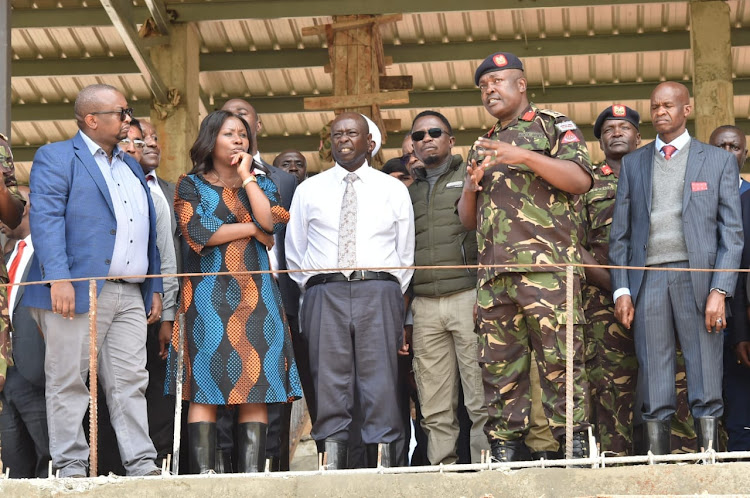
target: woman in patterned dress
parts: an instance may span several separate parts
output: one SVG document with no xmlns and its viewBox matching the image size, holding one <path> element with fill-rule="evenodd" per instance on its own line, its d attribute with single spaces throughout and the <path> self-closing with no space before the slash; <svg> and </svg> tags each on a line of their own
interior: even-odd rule
<svg viewBox="0 0 750 498">
<path fill-rule="evenodd" d="M 190 249 L 183 256 L 184 272 L 202 275 L 184 278 L 180 312 L 185 314 L 185 332 L 183 400 L 190 401 L 188 429 L 191 472 L 202 473 L 214 470 L 216 449 L 216 406 L 221 405 L 236 405 L 239 411 L 238 440 L 240 472 L 261 471 L 264 457 L 267 417 L 266 404 L 290 401 L 301 396 L 301 388 L 293 355 L 290 335 L 278 288 L 272 274 L 241 274 L 246 271 L 270 270 L 267 250 L 273 246 L 273 233 L 283 228 L 290 215 L 280 204 L 278 191 L 274 183 L 263 174 L 253 175 L 254 168 L 260 168 L 249 153 L 251 130 L 243 119 L 225 111 L 215 111 L 207 116 L 201 125 L 198 137 L 190 152 L 194 170 L 179 179 L 175 194 L 175 213 L 181 232 Z M 167 393 L 173 394 L 179 336 L 176 326 L 172 334 L 168 360 Z M 223 275 L 206 275 L 214 272 L 231 272 Z"/>
</svg>

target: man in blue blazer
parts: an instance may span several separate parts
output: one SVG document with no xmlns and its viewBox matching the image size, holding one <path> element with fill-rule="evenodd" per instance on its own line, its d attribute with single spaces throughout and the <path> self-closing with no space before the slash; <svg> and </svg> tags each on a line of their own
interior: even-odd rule
<svg viewBox="0 0 750 498">
<path fill-rule="evenodd" d="M 85 476 L 88 467 L 89 449 L 81 424 L 88 406 L 89 394 L 86 384 L 89 360 L 89 294 L 87 281 L 71 282 L 58 280 L 71 278 L 112 277 L 97 281 L 97 334 L 99 378 L 105 392 L 123 463 L 128 475 L 151 475 L 159 472 L 154 463 L 156 454 L 149 435 L 144 394 L 148 383 L 145 346 L 147 321 L 156 322 L 161 314 L 161 278 L 143 278 L 160 273 L 154 206 L 140 165 L 116 146 L 127 134 L 132 113 L 122 93 L 108 85 L 91 85 L 80 91 L 75 103 L 75 114 L 80 131 L 72 139 L 43 146 L 35 154 L 30 177 L 32 211 L 29 218 L 32 237 L 37 243 L 27 281 L 49 281 L 27 288 L 22 301 L 44 333 L 46 345 L 45 371 L 47 416 L 52 462 L 62 477 Z"/>
<path fill-rule="evenodd" d="M 654 142 L 623 157 L 610 236 L 609 262 L 614 265 L 671 269 L 737 269 L 744 243 L 739 197 L 737 160 L 731 154 L 691 138 L 685 127 L 692 108 L 687 87 L 678 83 L 666 82 L 657 86 L 651 96 L 651 118 L 658 135 Z M 722 414 L 722 364 L 723 338 L 721 332 L 726 326 L 725 298 L 734 292 L 737 272 L 646 271 L 635 269 L 613 269 L 611 273 L 616 318 L 628 329 L 633 325 L 636 351 L 642 374 L 644 437 L 646 448 L 656 454 L 670 453 L 670 420 L 675 410 L 675 331 L 686 361 L 689 405 L 695 420 L 699 447 L 717 449 L 719 418 Z"/>
</svg>

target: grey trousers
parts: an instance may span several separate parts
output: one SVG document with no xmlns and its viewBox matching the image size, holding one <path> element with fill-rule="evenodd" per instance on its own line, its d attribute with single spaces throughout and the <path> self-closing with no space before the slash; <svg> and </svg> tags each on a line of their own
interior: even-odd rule
<svg viewBox="0 0 750 498">
<path fill-rule="evenodd" d="M 404 311 L 403 298 L 399 284 L 389 281 L 368 280 L 362 281 L 325 283 L 312 287 L 305 293 L 301 311 L 302 331 L 309 345 L 310 365 L 316 395 L 317 417 L 311 433 L 316 442 L 330 438 L 344 442 L 348 441 L 354 403 L 355 382 L 358 386 L 359 400 L 364 417 L 361 432 L 363 444 L 391 443 L 401 436 L 403 431 L 397 393 L 398 372 L 397 353 L 402 343 Z"/>
<path fill-rule="evenodd" d="M 720 417 L 723 413 L 722 390 L 723 348 L 723 334 L 706 332 L 704 314 L 696 305 L 689 272 L 659 271 L 646 271 L 635 308 L 634 331 L 635 346 L 641 372 L 639 378 L 640 390 L 643 397 L 643 420 L 670 420 L 676 408 L 675 371 L 676 352 L 675 331 L 679 339 L 686 363 L 689 406 L 694 417 Z M 687 262 L 663 264 L 657 266 L 676 268 L 687 267 Z"/>
<path fill-rule="evenodd" d="M 143 475 L 155 469 L 156 452 L 149 436 L 145 393 L 148 383 L 148 374 L 146 370 L 146 320 L 143 301 L 138 284 L 106 282 L 98 296 L 97 319 L 98 375 L 106 396 L 111 422 L 117 436 L 119 449 L 127 475 Z M 60 470 L 60 477 L 87 473 L 89 450 L 81 423 L 89 405 L 89 392 L 86 386 L 89 367 L 89 325 L 88 314 L 76 314 L 71 321 L 48 310 L 30 308 L 30 313 L 44 333 L 46 344 L 45 372 L 46 378 L 46 399 L 50 452 L 54 467 Z"/>
</svg>

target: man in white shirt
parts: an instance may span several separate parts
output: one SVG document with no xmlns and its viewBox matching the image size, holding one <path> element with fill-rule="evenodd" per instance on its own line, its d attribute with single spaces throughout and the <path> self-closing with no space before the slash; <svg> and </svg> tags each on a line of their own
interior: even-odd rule
<svg viewBox="0 0 750 498">
<path fill-rule="evenodd" d="M 377 269 L 412 266 L 414 258 L 414 216 L 408 191 L 401 182 L 370 167 L 367 162 L 373 147 L 366 120 L 357 113 L 342 113 L 332 123 L 332 154 L 336 163 L 334 167 L 305 181 L 296 191 L 291 210 L 291 219 L 287 229 L 286 252 L 289 269 L 305 271 L 290 274 L 300 287 L 305 288 L 301 312 L 301 330 L 309 344 L 311 368 L 317 403 L 317 418 L 312 431 L 314 440 L 324 443 L 329 468 L 345 468 L 356 383 L 364 417 L 361 433 L 362 440 L 368 447 L 368 461 L 376 461 L 378 445 L 382 443 L 381 464 L 385 466 L 397 465 L 394 441 L 401 435 L 402 426 L 397 397 L 397 355 L 403 344 L 404 294 L 414 270 L 392 269 L 383 272 Z M 369 270 L 344 270 L 332 272 L 333 268 L 365 268 Z"/>
</svg>

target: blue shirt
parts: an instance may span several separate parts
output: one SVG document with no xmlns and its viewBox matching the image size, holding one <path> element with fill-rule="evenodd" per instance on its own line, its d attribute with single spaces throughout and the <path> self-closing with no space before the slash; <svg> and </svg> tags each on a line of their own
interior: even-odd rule
<svg viewBox="0 0 750 498">
<path fill-rule="evenodd" d="M 130 282 L 143 282 L 143 278 L 126 278 L 130 276 L 144 275 L 148 273 L 149 212 L 147 194 L 140 181 L 123 159 L 125 153 L 116 145 L 114 149 L 111 164 L 105 151 L 85 134 L 79 132 L 95 160 L 106 182 L 113 205 L 117 226 L 114 249 L 108 276 L 121 277 Z"/>
</svg>

